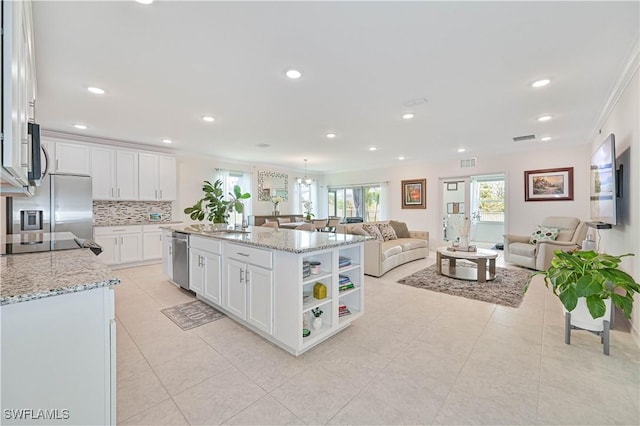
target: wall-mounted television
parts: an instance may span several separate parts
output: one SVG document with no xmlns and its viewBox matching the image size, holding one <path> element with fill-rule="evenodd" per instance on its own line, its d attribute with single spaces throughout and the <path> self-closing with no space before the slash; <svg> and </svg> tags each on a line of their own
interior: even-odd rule
<svg viewBox="0 0 640 426">
<path fill-rule="evenodd" d="M 616 225 L 617 183 L 616 169 L 615 138 L 614 134 L 610 134 L 592 155 L 590 167 L 590 218 L 594 225 Z"/>
</svg>

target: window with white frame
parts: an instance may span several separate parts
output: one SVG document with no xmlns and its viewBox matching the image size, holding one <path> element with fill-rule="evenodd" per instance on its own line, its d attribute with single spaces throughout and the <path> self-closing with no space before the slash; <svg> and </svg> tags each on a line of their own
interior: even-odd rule
<svg viewBox="0 0 640 426">
<path fill-rule="evenodd" d="M 251 187 L 251 174 L 240 171 L 229 171 L 225 170 L 223 171 L 219 171 L 218 178 L 223 181 L 223 189 L 226 201 L 230 200 L 229 193 L 233 194 L 234 186 L 236 185 L 240 186 L 242 193 L 250 193 Z M 242 223 L 243 215 L 235 211 L 229 213 L 228 223 L 235 225 L 241 225 Z M 244 207 L 244 219 L 248 218 L 252 211 L 252 207 L 251 198 L 242 200 Z"/>
</svg>

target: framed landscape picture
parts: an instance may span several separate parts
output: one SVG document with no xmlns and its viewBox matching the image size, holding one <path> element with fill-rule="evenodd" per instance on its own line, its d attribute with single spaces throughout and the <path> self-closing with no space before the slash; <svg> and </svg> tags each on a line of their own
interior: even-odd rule
<svg viewBox="0 0 640 426">
<path fill-rule="evenodd" d="M 419 179 L 415 180 L 402 180 L 402 209 L 408 209 L 414 208 L 417 209 L 426 209 L 426 179 Z"/>
<path fill-rule="evenodd" d="M 574 200 L 573 179 L 573 167 L 562 168 L 524 171 L 525 185 L 525 201 L 551 201 Z"/>
</svg>

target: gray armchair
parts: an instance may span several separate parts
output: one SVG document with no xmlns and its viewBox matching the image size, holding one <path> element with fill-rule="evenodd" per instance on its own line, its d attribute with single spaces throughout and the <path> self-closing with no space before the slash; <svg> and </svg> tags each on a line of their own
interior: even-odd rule
<svg viewBox="0 0 640 426">
<path fill-rule="evenodd" d="M 517 265 L 532 269 L 541 270 L 547 270 L 551 264 L 551 260 L 555 250 L 570 251 L 579 248 L 587 233 L 587 229 L 586 224 L 579 219 L 571 217 L 547 217 L 541 222 L 541 226 L 560 228 L 560 233 L 555 241 L 539 241 L 535 244 L 529 243 L 531 235 L 526 236 L 510 235 L 508 234 L 504 235 L 504 247 L 505 261 Z"/>
</svg>

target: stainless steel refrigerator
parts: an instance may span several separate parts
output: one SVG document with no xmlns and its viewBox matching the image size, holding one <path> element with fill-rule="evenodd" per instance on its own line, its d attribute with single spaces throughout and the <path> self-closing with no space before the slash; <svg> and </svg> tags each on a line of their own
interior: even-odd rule
<svg viewBox="0 0 640 426">
<path fill-rule="evenodd" d="M 37 188 L 34 197 L 12 197 L 7 200 L 7 234 L 15 234 L 41 232 L 71 232 L 77 237 L 82 239 L 93 240 L 93 220 L 92 181 L 90 176 L 82 175 L 56 174 L 49 174 L 43 180 L 41 185 Z"/>
</svg>

